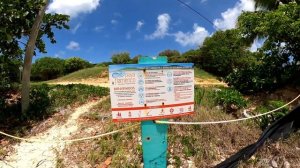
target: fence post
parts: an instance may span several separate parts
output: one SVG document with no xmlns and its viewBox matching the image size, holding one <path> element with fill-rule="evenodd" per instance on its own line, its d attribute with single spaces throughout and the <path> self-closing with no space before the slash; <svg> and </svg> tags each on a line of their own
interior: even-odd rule
<svg viewBox="0 0 300 168">
<path fill-rule="evenodd" d="M 141 124 L 141 130 L 142 134 L 141 138 L 142 140 L 143 160 L 144 164 L 144 168 L 166 168 L 167 166 L 167 137 L 168 125 L 164 124 L 157 124 L 153 122 L 155 121 L 142 121 Z M 167 63 L 167 57 L 163 56 L 160 56 L 155 58 L 147 57 L 140 57 L 138 63 L 141 64 L 158 64 Z"/>
</svg>

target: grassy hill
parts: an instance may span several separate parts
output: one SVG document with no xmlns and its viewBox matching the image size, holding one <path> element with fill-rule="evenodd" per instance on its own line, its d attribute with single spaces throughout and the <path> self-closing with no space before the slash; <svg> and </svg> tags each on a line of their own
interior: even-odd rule
<svg viewBox="0 0 300 168">
<path fill-rule="evenodd" d="M 99 66 L 95 66 L 97 67 L 88 68 L 84 69 L 71 73 L 59 78 L 49 81 L 50 82 L 58 82 L 73 81 L 77 81 L 91 79 L 103 78 L 107 78 L 107 72 L 108 68 L 107 67 Z M 199 78 L 202 80 L 213 80 L 217 81 L 217 78 L 213 75 L 201 69 L 195 67 L 194 71 L 195 75 L 195 78 Z"/>
<path fill-rule="evenodd" d="M 107 71 L 107 67 L 99 66 L 95 66 L 95 67 L 83 69 L 66 75 L 62 77 L 58 78 L 54 80 L 51 80 L 51 82 L 69 81 L 75 81 L 87 79 L 93 78 L 97 78 L 101 77 L 101 75 L 106 69 Z"/>
</svg>

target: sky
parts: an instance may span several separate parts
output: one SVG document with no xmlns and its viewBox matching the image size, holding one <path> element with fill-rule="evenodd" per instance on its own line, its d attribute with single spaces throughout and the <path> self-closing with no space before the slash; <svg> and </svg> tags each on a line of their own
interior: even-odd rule
<svg viewBox="0 0 300 168">
<path fill-rule="evenodd" d="M 254 4 L 253 0 L 228 0 L 224 1 L 216 0 L 181 0 L 191 6 L 209 20 L 209 22 L 176 0 L 161 0 L 159 1 L 149 0 L 52 0 L 48 6 L 47 13 L 57 13 L 70 15 L 70 30 L 54 30 L 55 36 L 57 43 L 53 45 L 45 38 L 47 54 L 38 53 L 35 59 L 45 56 L 59 57 L 64 59 L 76 56 L 80 57 L 93 63 L 97 63 L 105 61 L 111 61 L 111 55 L 121 52 L 129 52 L 131 57 L 138 55 L 149 56 L 157 56 L 159 52 L 168 49 L 177 50 L 182 53 L 191 49 L 196 49 L 201 46 L 205 38 L 210 36 L 217 30 L 225 30 L 234 28 L 236 23 L 237 17 L 244 11 L 254 11 Z M 250 48 L 254 51 L 259 47 L 259 41 Z"/>
</svg>

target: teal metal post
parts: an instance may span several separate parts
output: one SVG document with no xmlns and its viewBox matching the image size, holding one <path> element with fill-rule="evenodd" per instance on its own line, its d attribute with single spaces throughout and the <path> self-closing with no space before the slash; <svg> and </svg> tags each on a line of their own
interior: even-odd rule
<svg viewBox="0 0 300 168">
<path fill-rule="evenodd" d="M 144 168 L 166 168 L 167 166 L 167 137 L 168 125 L 164 124 L 157 124 L 153 122 L 155 121 L 142 121 L 141 124 L 142 138 L 143 160 L 144 164 Z M 139 60 L 139 64 L 156 64 L 167 63 L 167 57 L 163 56 L 158 57 L 154 58 L 148 57 L 140 57 Z"/>
</svg>

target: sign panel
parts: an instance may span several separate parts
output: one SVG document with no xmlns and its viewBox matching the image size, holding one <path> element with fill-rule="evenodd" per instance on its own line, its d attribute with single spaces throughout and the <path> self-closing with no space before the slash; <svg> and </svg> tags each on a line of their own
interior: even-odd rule
<svg viewBox="0 0 300 168">
<path fill-rule="evenodd" d="M 166 118 L 171 118 L 191 114 L 194 112 L 194 72 L 192 63 L 170 63 L 166 64 L 135 64 L 113 65 L 109 65 L 109 74 L 110 90 L 112 114 L 113 121 L 133 121 L 152 120 Z"/>
</svg>

